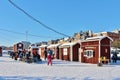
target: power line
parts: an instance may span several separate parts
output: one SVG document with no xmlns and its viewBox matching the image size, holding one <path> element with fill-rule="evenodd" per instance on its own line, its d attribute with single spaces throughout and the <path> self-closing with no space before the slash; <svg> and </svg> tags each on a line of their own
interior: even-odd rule
<svg viewBox="0 0 120 80">
<path fill-rule="evenodd" d="M 37 19 L 35 18 L 24 10 L 17 5 L 13 2 L 10 0 L 8 0 L 12 5 L 21 11 L 31 19 L 36 22 L 40 24 L 44 27 L 58 34 L 68 37 L 71 37 L 67 35 L 55 30 L 55 29 L 52 28 L 43 23 Z"/>
<path fill-rule="evenodd" d="M 3 29 L 0 28 L 0 30 L 13 33 L 18 34 L 25 35 L 25 33 L 17 32 L 9 30 Z"/>
<path fill-rule="evenodd" d="M 15 39 L 11 39 L 14 37 L 12 36 L 11 38 L 9 37 L 10 38 L 6 37 L 7 35 L 3 33 L 0 32 L 0 34 L 4 34 L 0 36 L 1 37 L 0 40 L 0 46 L 2 42 L 2 44 L 5 43 L 6 44 L 11 43 L 15 41 Z"/>
<path fill-rule="evenodd" d="M 6 31 L 6 32 L 15 33 L 15 34 L 26 35 L 26 33 L 16 32 L 15 31 L 7 30 L 7 29 L 2 29 L 0 28 L 1 31 Z M 53 37 L 50 37 L 50 36 L 39 36 L 39 35 L 29 34 L 27 33 L 28 36 L 39 37 L 41 38 L 42 37 L 43 38 L 44 37 L 44 38 L 53 38 Z M 55 38 L 55 37 L 54 38 Z"/>
</svg>

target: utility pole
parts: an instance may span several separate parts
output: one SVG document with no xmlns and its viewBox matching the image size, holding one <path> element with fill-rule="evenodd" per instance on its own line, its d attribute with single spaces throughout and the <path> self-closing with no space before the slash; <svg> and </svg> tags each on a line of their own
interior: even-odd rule
<svg viewBox="0 0 120 80">
<path fill-rule="evenodd" d="M 26 43 L 28 40 L 28 31 L 26 31 Z"/>
</svg>

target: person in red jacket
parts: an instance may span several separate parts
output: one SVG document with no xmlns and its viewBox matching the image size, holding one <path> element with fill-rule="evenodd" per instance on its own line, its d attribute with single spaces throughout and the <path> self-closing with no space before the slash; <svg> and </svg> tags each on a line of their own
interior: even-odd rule
<svg viewBox="0 0 120 80">
<path fill-rule="evenodd" d="M 49 49 L 48 51 L 47 58 L 47 65 L 51 64 L 52 66 L 52 50 Z"/>
</svg>

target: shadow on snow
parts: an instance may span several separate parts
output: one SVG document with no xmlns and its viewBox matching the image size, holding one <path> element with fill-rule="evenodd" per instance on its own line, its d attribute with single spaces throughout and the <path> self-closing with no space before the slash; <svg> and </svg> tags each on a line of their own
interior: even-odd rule
<svg viewBox="0 0 120 80">
<path fill-rule="evenodd" d="M 37 77 L 32 77 L 18 76 L 0 76 L 0 80 L 75 80 L 77 78 L 73 77 L 70 78 L 66 77 L 53 77 L 49 76 Z"/>
</svg>

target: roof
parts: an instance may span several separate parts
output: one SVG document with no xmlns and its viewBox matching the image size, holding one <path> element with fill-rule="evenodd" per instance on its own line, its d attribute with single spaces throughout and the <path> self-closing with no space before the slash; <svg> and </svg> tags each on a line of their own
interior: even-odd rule
<svg viewBox="0 0 120 80">
<path fill-rule="evenodd" d="M 69 43 L 65 43 L 59 46 L 59 48 L 66 47 L 71 47 L 75 45 L 76 44 L 78 43 L 76 42 L 73 42 Z"/>
<path fill-rule="evenodd" d="M 39 46 L 40 48 L 45 47 L 47 47 L 47 45 L 43 45 Z"/>
<path fill-rule="evenodd" d="M 30 46 L 30 48 L 39 48 L 36 46 Z"/>
<path fill-rule="evenodd" d="M 85 39 L 87 40 L 85 40 L 81 42 L 92 41 L 99 41 L 107 37 L 109 39 L 112 41 L 114 40 L 108 36 L 98 36 L 96 37 L 92 37 Z"/>
<path fill-rule="evenodd" d="M 51 48 L 59 46 L 61 44 L 52 44 L 47 47 L 47 48 Z"/>
</svg>

